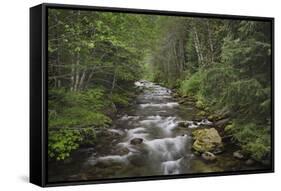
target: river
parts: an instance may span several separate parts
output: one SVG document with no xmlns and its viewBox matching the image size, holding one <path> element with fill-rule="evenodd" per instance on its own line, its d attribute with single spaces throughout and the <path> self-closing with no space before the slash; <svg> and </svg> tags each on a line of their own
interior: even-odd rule
<svg viewBox="0 0 281 191">
<path fill-rule="evenodd" d="M 192 151 L 192 140 L 191 133 L 192 129 L 197 128 L 200 124 L 211 125 L 211 122 L 206 119 L 193 123 L 197 116 L 198 111 L 192 103 L 183 105 L 178 103 L 172 96 L 171 90 L 148 81 L 139 81 L 134 84 L 142 91 L 136 99 L 134 104 L 122 111 L 112 125 L 102 137 L 97 141 L 97 145 L 93 148 L 82 148 L 73 153 L 72 157 L 63 162 L 50 163 L 48 170 L 48 182 L 84 180 L 91 180 L 111 178 L 133 177 L 163 175 L 200 173 L 230 171 L 260 169 L 264 167 L 257 165 L 248 166 L 239 160 L 235 159 L 232 154 L 237 148 L 232 145 L 225 145 L 225 152 L 217 156 L 217 161 L 212 163 L 207 163 L 199 156 L 194 155 Z M 182 128 L 177 125 L 182 120 L 191 122 L 190 128 Z"/>
</svg>

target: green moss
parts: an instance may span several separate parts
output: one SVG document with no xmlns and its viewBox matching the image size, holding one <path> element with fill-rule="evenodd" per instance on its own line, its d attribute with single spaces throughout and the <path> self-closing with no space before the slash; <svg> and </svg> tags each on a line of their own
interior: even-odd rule
<svg viewBox="0 0 281 191">
<path fill-rule="evenodd" d="M 207 114 L 207 112 L 205 111 L 199 111 L 197 114 L 197 115 L 202 116 L 206 116 Z"/>
<path fill-rule="evenodd" d="M 199 129 L 192 132 L 193 137 L 195 141 L 194 142 L 192 148 L 196 151 L 202 153 L 202 152 L 211 151 L 218 147 L 222 147 L 222 142 L 221 138 L 216 129 L 212 128 L 208 129 Z"/>
</svg>

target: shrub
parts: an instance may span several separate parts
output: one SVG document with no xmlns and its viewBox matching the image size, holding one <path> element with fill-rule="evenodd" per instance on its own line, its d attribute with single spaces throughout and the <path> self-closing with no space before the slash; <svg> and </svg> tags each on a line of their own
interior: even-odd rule
<svg viewBox="0 0 281 191">
<path fill-rule="evenodd" d="M 54 158 L 57 160 L 63 160 L 68 157 L 69 157 L 71 152 L 79 147 L 79 144 L 82 140 L 81 134 L 80 134 L 79 130 L 75 130 L 67 128 L 63 128 L 57 131 L 49 131 L 48 136 L 48 154 L 49 158 L 53 159 Z"/>
<path fill-rule="evenodd" d="M 201 79 L 202 81 L 202 77 L 200 73 L 201 72 L 197 72 L 195 73 L 188 79 L 182 81 L 180 85 L 180 93 L 183 95 L 196 95 L 200 89 Z"/>
<path fill-rule="evenodd" d="M 128 95 L 117 93 L 119 94 L 115 93 L 112 95 L 112 101 L 115 105 L 120 106 L 128 106 L 129 104 L 129 100 Z"/>
<path fill-rule="evenodd" d="M 55 127 L 62 127 L 85 126 L 89 126 L 91 125 L 97 127 L 104 127 L 111 123 L 111 119 L 104 114 L 103 110 L 109 106 L 109 100 L 107 99 L 103 90 L 99 88 L 95 89 L 91 89 L 83 92 L 69 92 L 62 94 L 60 94 L 59 99 L 54 99 L 54 94 L 49 95 L 50 99 L 49 100 L 49 110 L 52 111 L 53 115 L 49 115 L 48 119 L 50 128 Z M 60 92 L 59 90 L 55 93 Z"/>
<path fill-rule="evenodd" d="M 270 153 L 271 146 L 270 137 L 270 127 L 265 127 L 258 125 L 255 123 L 245 123 L 237 120 L 232 123 L 232 124 L 225 127 L 226 132 L 232 134 L 235 140 L 235 141 L 239 143 L 244 153 L 248 154 L 249 155 L 253 158 L 258 161 L 266 160 L 268 157 Z"/>
<path fill-rule="evenodd" d="M 97 88 L 94 89 L 86 90 L 82 92 L 68 92 L 58 89 L 49 91 L 49 100 L 48 104 L 49 108 L 48 123 L 48 155 L 50 159 L 63 160 L 70 156 L 71 152 L 76 149 L 81 145 L 88 145 L 94 143 L 96 136 L 95 129 L 107 127 L 112 121 L 105 113 L 104 111 L 108 106 L 110 102 L 103 89 Z"/>
<path fill-rule="evenodd" d="M 257 80 L 253 79 L 250 80 L 241 80 L 230 83 L 228 87 L 226 89 L 222 102 L 226 104 L 231 108 L 234 110 L 240 110 L 240 114 L 243 114 L 242 118 L 243 117 L 256 116 L 262 113 L 261 112 L 260 110 L 263 105 L 266 109 L 267 103 L 265 102 L 267 99 L 267 97 L 261 85 Z M 266 113 L 268 113 L 267 110 Z"/>
<path fill-rule="evenodd" d="M 200 94 L 207 100 L 213 104 L 215 103 L 224 105 L 224 103 L 221 103 L 227 88 L 231 82 L 236 80 L 237 79 L 235 70 L 229 67 L 228 67 L 217 65 L 217 66 L 206 71 L 204 73 L 202 76 L 202 80 L 200 90 Z"/>
</svg>

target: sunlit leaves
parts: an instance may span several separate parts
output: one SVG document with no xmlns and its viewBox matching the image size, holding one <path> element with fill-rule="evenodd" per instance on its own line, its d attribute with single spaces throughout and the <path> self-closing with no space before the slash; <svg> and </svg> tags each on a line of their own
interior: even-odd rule
<svg viewBox="0 0 281 191">
<path fill-rule="evenodd" d="M 49 105 L 48 124 L 49 130 L 48 153 L 49 157 L 54 158 L 57 160 L 62 160 L 66 158 L 70 155 L 72 151 L 76 149 L 82 144 L 91 144 L 95 141 L 96 135 L 95 131 L 98 129 L 108 127 L 112 120 L 102 112 L 108 107 L 108 101 L 104 94 L 104 90 L 97 88 L 96 89 L 92 89 L 82 92 L 66 92 L 62 89 L 49 91 Z"/>
<path fill-rule="evenodd" d="M 79 142 L 83 141 L 80 133 L 78 130 L 69 129 L 67 128 L 63 128 L 58 131 L 49 131 L 48 136 L 48 154 L 50 158 L 54 158 L 57 160 L 63 160 L 68 157 L 69 157 L 71 151 L 75 150 L 79 146 Z"/>
</svg>

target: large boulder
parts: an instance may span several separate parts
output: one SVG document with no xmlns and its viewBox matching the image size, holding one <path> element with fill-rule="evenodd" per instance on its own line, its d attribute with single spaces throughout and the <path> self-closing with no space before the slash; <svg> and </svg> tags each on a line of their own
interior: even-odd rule
<svg viewBox="0 0 281 191">
<path fill-rule="evenodd" d="M 194 140 L 195 140 L 192 147 L 195 151 L 202 153 L 207 152 L 211 152 L 217 150 L 219 147 L 221 150 L 222 146 L 223 148 L 222 139 L 218 132 L 215 128 L 212 128 L 208 129 L 201 129 L 193 131 L 192 135 L 193 135 Z"/>
</svg>

